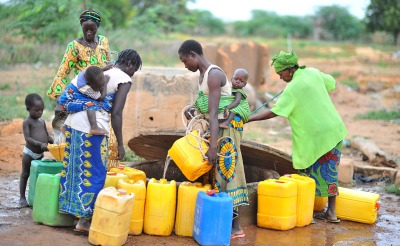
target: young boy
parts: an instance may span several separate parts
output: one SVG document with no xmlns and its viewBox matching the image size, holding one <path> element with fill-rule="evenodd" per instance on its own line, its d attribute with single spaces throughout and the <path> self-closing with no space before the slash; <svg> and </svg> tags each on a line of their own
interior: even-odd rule
<svg viewBox="0 0 400 246">
<path fill-rule="evenodd" d="M 73 80 L 71 82 L 79 91 L 81 93 L 92 99 L 102 102 L 106 96 L 107 90 L 107 84 L 110 76 L 105 76 L 102 68 L 95 66 L 91 66 L 83 71 Z M 96 110 L 91 108 L 92 102 L 83 99 L 78 97 L 73 97 L 69 100 L 76 102 L 77 99 L 82 99 L 82 103 L 87 105 L 86 109 L 91 129 L 90 128 L 90 133 L 94 135 L 105 135 L 109 133 L 97 125 L 96 116 Z"/>
<path fill-rule="evenodd" d="M 41 159 L 43 158 L 43 152 L 48 150 L 47 145 L 54 142 L 52 138 L 48 134 L 45 122 L 41 117 L 43 113 L 44 108 L 44 104 L 42 98 L 37 93 L 33 93 L 27 95 L 25 99 L 25 103 L 27 111 L 29 112 L 29 116 L 23 121 L 23 130 L 24 136 L 26 143 L 23 151 L 22 166 L 22 172 L 20 178 L 20 196 L 19 207 L 27 207 L 28 203 L 25 195 L 27 182 L 30 172 L 31 161 Z"/>
<path fill-rule="evenodd" d="M 238 68 L 240 69 L 235 70 L 231 80 L 232 86 L 232 93 L 235 97 L 234 101 L 229 105 L 225 108 L 224 115 L 225 119 L 224 121 L 220 123 L 219 127 L 222 128 L 227 128 L 229 127 L 229 123 L 233 120 L 236 115 L 236 113 L 230 110 L 236 108 L 239 104 L 243 104 L 244 105 L 245 113 L 248 116 L 241 115 L 245 121 L 248 121 L 244 119 L 249 118 L 250 114 L 250 108 L 247 99 L 247 95 L 243 88 L 244 87 L 246 86 L 248 78 L 248 72 L 244 69 Z"/>
</svg>

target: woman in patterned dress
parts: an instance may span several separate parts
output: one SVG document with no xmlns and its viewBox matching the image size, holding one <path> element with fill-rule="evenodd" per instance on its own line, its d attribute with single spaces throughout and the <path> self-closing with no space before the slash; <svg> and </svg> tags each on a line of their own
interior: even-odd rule
<svg viewBox="0 0 400 246">
<path fill-rule="evenodd" d="M 90 129 L 90 125 L 86 111 L 81 111 L 75 113 L 69 114 L 65 122 L 65 129 L 66 143 L 60 182 L 59 209 L 61 213 L 71 214 L 79 218 L 78 223 L 74 229 L 81 231 L 88 232 L 95 202 L 98 194 L 104 185 L 107 171 L 107 165 L 109 138 L 104 135 L 93 135 L 89 133 Z M 96 111 L 96 118 L 97 124 L 110 133 L 110 120 L 117 142 L 117 159 L 122 159 L 125 154 L 123 143 L 122 126 L 123 117 L 122 113 L 132 82 L 131 78 L 137 70 L 141 68 L 142 62 L 138 53 L 130 48 L 120 52 L 113 68 L 104 72 L 111 78 L 107 84 L 107 95 L 112 97 L 112 104 L 110 113 L 104 110 Z M 67 90 L 60 96 L 63 97 L 67 92 Z"/>
<path fill-rule="evenodd" d="M 324 73 L 314 68 L 308 68 L 298 65 L 298 56 L 293 52 L 287 52 L 281 51 L 278 55 L 274 56 L 272 64 L 276 72 L 287 84 L 279 99 L 271 109 L 263 113 L 251 116 L 248 122 L 269 119 L 278 116 L 286 117 L 290 123 L 292 130 L 292 152 L 293 166 L 301 173 L 314 179 L 316 183 L 316 196 L 328 197 L 328 207 L 325 212 L 313 215 L 316 218 L 335 223 L 339 222 L 336 215 L 336 197 L 338 194 L 338 166 L 340 161 L 342 142 L 343 138 L 347 135 L 347 130 L 328 93 L 336 88 L 336 80 L 330 75 Z"/>
<path fill-rule="evenodd" d="M 224 120 L 224 110 L 234 99 L 231 94 L 232 86 L 222 69 L 217 66 L 212 64 L 204 57 L 202 48 L 200 43 L 194 40 L 186 40 L 180 47 L 178 53 L 180 59 L 187 69 L 193 72 L 200 71 L 199 86 L 199 96 L 196 101 L 195 106 L 200 112 L 204 114 L 209 123 L 210 145 L 206 155 L 210 164 L 214 165 L 212 176 L 213 183 L 215 191 L 222 191 L 231 196 L 233 200 L 234 213 L 232 224 L 231 238 L 244 237 L 244 234 L 239 222 L 239 208 L 240 206 L 249 204 L 248 193 L 240 147 L 244 121 L 238 113 L 232 121 L 227 129 L 219 128 L 219 121 Z M 229 137 L 224 139 L 219 144 L 218 141 L 222 137 Z"/>
</svg>

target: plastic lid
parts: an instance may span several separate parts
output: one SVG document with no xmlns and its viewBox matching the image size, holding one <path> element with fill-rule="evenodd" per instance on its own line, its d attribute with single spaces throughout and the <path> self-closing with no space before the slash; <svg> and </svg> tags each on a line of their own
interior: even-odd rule
<svg viewBox="0 0 400 246">
<path fill-rule="evenodd" d="M 126 195 L 126 193 L 127 193 L 125 189 L 118 189 L 119 195 Z"/>
<path fill-rule="evenodd" d="M 216 193 L 215 190 L 208 190 L 207 193 L 207 195 L 211 196 L 215 194 Z"/>
</svg>

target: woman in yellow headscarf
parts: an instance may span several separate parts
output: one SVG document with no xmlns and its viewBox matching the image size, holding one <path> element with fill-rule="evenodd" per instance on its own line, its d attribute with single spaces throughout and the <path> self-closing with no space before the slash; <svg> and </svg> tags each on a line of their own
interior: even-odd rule
<svg viewBox="0 0 400 246">
<path fill-rule="evenodd" d="M 248 122 L 269 119 L 278 116 L 286 117 L 290 123 L 292 130 L 292 155 L 293 165 L 299 172 L 312 178 L 316 181 L 316 196 L 328 197 L 328 206 L 327 211 L 313 216 L 318 219 L 323 219 L 329 222 L 339 222 L 336 216 L 336 197 L 338 194 L 338 167 L 340 160 L 342 141 L 347 134 L 346 128 L 342 120 L 329 96 L 328 92 L 335 89 L 336 83 L 333 77 L 314 68 L 308 68 L 298 65 L 298 56 L 293 52 L 285 52 L 281 51 L 278 55 L 274 56 L 272 64 L 276 72 L 282 80 L 288 83 L 280 97 L 274 106 L 269 110 L 260 114 L 251 116 Z"/>
</svg>

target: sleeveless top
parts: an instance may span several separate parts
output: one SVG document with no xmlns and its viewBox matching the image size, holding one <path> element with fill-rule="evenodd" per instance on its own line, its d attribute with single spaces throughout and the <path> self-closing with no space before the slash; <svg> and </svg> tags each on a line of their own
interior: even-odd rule
<svg viewBox="0 0 400 246">
<path fill-rule="evenodd" d="M 209 93 L 208 82 L 208 75 L 210 70 L 214 68 L 216 68 L 222 71 L 223 73 L 223 70 L 219 67 L 215 65 L 210 65 L 207 69 L 204 75 L 202 83 L 200 83 L 200 79 L 198 82 L 199 90 L 203 92 L 206 95 L 210 94 Z M 232 86 L 230 81 L 226 78 L 226 84 L 222 87 L 221 88 L 221 95 L 230 96 L 231 96 L 232 90 Z M 224 76 L 226 77 L 226 75 Z"/>
<path fill-rule="evenodd" d="M 220 70 L 225 74 L 221 68 L 215 65 L 211 64 L 207 69 L 204 74 L 202 83 L 200 85 L 200 79 L 198 82 L 199 90 L 205 93 L 203 94 L 208 96 L 209 95 L 208 80 L 208 75 L 211 69 L 215 68 Z M 226 79 L 226 82 L 224 86 L 222 87 L 221 88 L 221 96 L 231 96 L 232 90 L 232 85 L 231 83 L 225 75 Z M 224 112 L 222 112 L 218 114 L 218 119 L 224 119 Z M 205 115 L 206 119 L 209 119 L 209 115 L 207 112 Z"/>
</svg>

